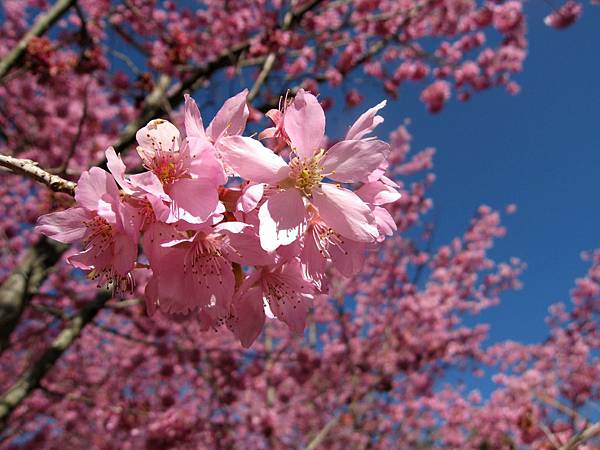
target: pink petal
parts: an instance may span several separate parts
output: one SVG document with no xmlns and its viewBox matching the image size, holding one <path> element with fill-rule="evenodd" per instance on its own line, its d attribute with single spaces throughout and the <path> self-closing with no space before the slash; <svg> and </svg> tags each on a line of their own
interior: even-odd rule
<svg viewBox="0 0 600 450">
<path fill-rule="evenodd" d="M 175 151 L 179 151 L 180 131 L 171 123 L 163 119 L 155 119 L 150 121 L 147 125 L 136 132 L 136 139 L 140 147 L 150 150 Z"/>
<path fill-rule="evenodd" d="M 216 189 L 212 184 L 193 179 L 184 179 L 173 183 L 169 191 L 169 195 L 174 202 L 176 208 L 175 217 L 190 223 L 201 223 L 206 221 L 216 210 L 218 203 L 218 193 Z"/>
<path fill-rule="evenodd" d="M 370 133 L 380 124 L 384 121 L 383 117 L 377 115 L 377 112 L 381 109 L 386 106 L 386 99 L 368 110 L 360 116 L 347 133 L 345 139 L 348 140 L 357 140 Z"/>
<path fill-rule="evenodd" d="M 265 319 L 265 315 L 263 307 L 263 300 L 261 288 L 254 287 L 235 299 L 232 305 L 232 318 L 226 323 L 245 348 L 249 348 L 260 334 L 264 326 Z"/>
<path fill-rule="evenodd" d="M 38 220 L 36 230 L 37 231 L 57 241 L 65 243 L 72 243 L 83 239 L 87 229 L 83 223 L 94 216 L 83 208 L 71 208 L 66 210 L 52 213 L 41 216 Z"/>
<path fill-rule="evenodd" d="M 163 200 L 168 200 L 169 196 L 164 192 L 164 188 L 160 180 L 153 172 L 148 171 L 137 174 L 133 174 L 129 176 L 129 179 L 131 186 L 148 193 Z"/>
<path fill-rule="evenodd" d="M 237 135 L 241 134 L 245 128 L 247 119 L 249 114 L 249 110 L 246 101 L 248 90 L 246 89 L 226 101 L 216 115 L 206 130 L 206 134 L 212 138 L 212 142 L 216 143 L 221 137 Z"/>
<path fill-rule="evenodd" d="M 189 94 L 184 94 L 185 102 L 185 108 L 184 106 L 185 114 L 184 121 L 186 133 L 186 137 L 195 137 L 206 138 L 206 136 L 200 112 L 196 103 L 194 99 L 189 96 Z"/>
<path fill-rule="evenodd" d="M 259 239 L 252 231 L 243 233 L 231 234 L 229 236 L 230 244 L 235 251 L 233 252 L 228 252 L 227 257 L 232 261 L 243 265 L 264 266 L 274 264 L 275 260 L 274 255 L 268 253 L 261 248 Z"/>
<path fill-rule="evenodd" d="M 192 268 L 190 259 L 187 260 L 187 264 L 184 270 L 184 288 L 186 295 L 192 299 L 192 304 L 196 307 L 200 307 L 205 308 L 207 313 L 216 320 L 227 315 L 234 291 L 235 284 L 235 280 L 230 262 L 221 257 L 208 256 L 196 261 Z"/>
<path fill-rule="evenodd" d="M 262 198 L 264 193 L 264 189 L 265 185 L 261 183 L 254 184 L 250 183 L 244 188 L 236 206 L 236 209 L 245 213 L 247 213 L 255 209 L 258 204 Z"/>
<path fill-rule="evenodd" d="M 153 316 L 156 311 L 158 303 L 159 298 L 158 283 L 158 277 L 154 275 L 149 279 L 146 285 L 144 292 L 145 301 L 146 309 L 148 316 Z"/>
<path fill-rule="evenodd" d="M 287 177 L 289 170 L 287 163 L 279 156 L 256 140 L 251 138 L 239 136 L 231 136 L 220 139 L 218 147 L 226 164 L 230 166 L 242 177 L 253 182 L 275 184 Z"/>
<path fill-rule="evenodd" d="M 321 166 L 323 171 L 327 177 L 340 182 L 357 182 L 364 179 L 384 162 L 389 154 L 390 149 L 389 144 L 379 140 L 346 140 L 337 143 L 328 150 L 321 162 Z"/>
<path fill-rule="evenodd" d="M 365 257 L 366 248 L 364 243 L 357 242 L 350 240 L 346 240 L 341 247 L 331 247 L 330 250 L 333 266 L 343 275 L 347 277 L 351 277 L 362 269 Z"/>
<path fill-rule="evenodd" d="M 88 171 L 83 172 L 79 179 L 78 184 L 75 190 L 75 199 L 79 205 L 91 211 L 96 211 L 105 218 L 110 221 L 114 221 L 114 211 L 119 198 L 119 191 L 116 183 L 113 177 L 107 172 L 97 167 L 93 167 Z"/>
<path fill-rule="evenodd" d="M 323 221 L 331 228 L 347 238 L 362 242 L 373 242 L 378 236 L 378 231 L 370 208 L 354 193 L 350 190 L 332 185 L 333 184 L 324 183 L 318 188 L 313 189 L 312 201 L 319 210 L 319 214 Z"/>
<path fill-rule="evenodd" d="M 401 198 L 401 194 L 393 187 L 376 180 L 375 182 L 369 182 L 362 185 L 356 192 L 365 202 L 374 205 L 381 205 L 395 202 Z"/>
<path fill-rule="evenodd" d="M 294 259 L 283 266 L 280 273 L 274 273 L 267 275 L 263 284 L 263 289 L 269 287 L 277 287 L 277 291 L 281 292 L 283 295 L 276 297 L 269 295 L 269 290 L 263 291 L 272 312 L 278 320 L 281 320 L 289 326 L 292 332 L 300 334 L 304 330 L 310 302 L 315 288 L 303 278 L 301 265 L 298 260 Z"/>
<path fill-rule="evenodd" d="M 306 209 L 302 198 L 298 190 L 292 188 L 277 193 L 270 197 L 261 207 L 258 214 L 260 222 L 259 231 L 260 240 L 262 248 L 267 251 L 272 251 L 276 249 L 281 245 L 286 245 L 292 243 L 304 232 L 306 225 Z"/>
<path fill-rule="evenodd" d="M 107 161 L 107 166 L 110 172 L 118 184 L 126 193 L 130 194 L 133 192 L 130 188 L 129 184 L 125 178 L 126 167 L 121 158 L 116 153 L 113 147 L 109 147 L 105 152 L 105 154 Z"/>
<path fill-rule="evenodd" d="M 124 234 L 119 234 L 115 236 L 112 266 L 119 275 L 124 276 L 134 269 L 136 258 L 137 260 L 138 247 L 137 242 L 128 235 Z"/>
<path fill-rule="evenodd" d="M 397 229 L 397 226 L 393 218 L 389 212 L 384 208 L 378 206 L 373 209 L 373 214 L 375 218 L 378 227 L 381 233 L 388 236 L 392 236 Z"/>
<path fill-rule="evenodd" d="M 320 286 L 325 278 L 326 263 L 327 261 L 317 244 L 317 236 L 315 236 L 314 231 L 306 234 L 300 258 L 304 266 L 305 272 L 307 276 Z"/>
<path fill-rule="evenodd" d="M 209 144 L 201 153 L 194 155 L 190 167 L 190 171 L 196 178 L 209 181 L 216 186 L 226 184 L 227 178 L 221 161 L 217 157 L 216 152 L 213 146 Z"/>
<path fill-rule="evenodd" d="M 325 126 L 325 117 L 323 109 L 315 96 L 300 88 L 293 101 L 287 108 L 284 115 L 284 128 L 291 141 L 291 147 L 298 156 L 306 158 L 311 157 L 320 147 L 324 138 Z"/>
</svg>

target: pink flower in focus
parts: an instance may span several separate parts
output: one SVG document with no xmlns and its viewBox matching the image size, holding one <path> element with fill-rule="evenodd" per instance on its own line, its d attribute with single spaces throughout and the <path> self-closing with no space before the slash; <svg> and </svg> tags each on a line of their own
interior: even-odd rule
<svg viewBox="0 0 600 450">
<path fill-rule="evenodd" d="M 286 323 L 294 333 L 303 333 L 309 308 L 309 302 L 313 299 L 314 287 L 304 279 L 301 264 L 296 258 L 286 263 L 264 268 L 256 271 L 246 279 L 232 303 L 231 314 L 227 321 L 227 325 L 240 341 L 244 347 L 249 347 L 260 333 L 265 321 L 265 315 L 271 318 L 276 318 Z"/>
<path fill-rule="evenodd" d="M 71 243 L 82 241 L 84 250 L 68 258 L 71 264 L 88 272 L 88 278 L 97 280 L 99 285 L 110 284 L 115 291 L 123 291 L 133 288 L 133 279 L 131 272 L 134 268 L 137 255 L 137 242 L 139 235 L 135 212 L 131 207 L 121 201 L 118 188 L 110 173 L 95 167 L 81 174 L 75 193 L 75 198 L 79 206 L 65 210 L 40 216 L 36 228 L 39 232 L 60 242 Z"/>
<path fill-rule="evenodd" d="M 205 222 L 218 208 L 218 186 L 225 183 L 226 178 L 220 165 L 215 156 L 203 148 L 193 147 L 194 153 L 191 152 L 192 148 L 187 141 L 181 141 L 179 130 L 169 122 L 161 119 L 157 119 L 150 122 L 137 132 L 138 152 L 146 168 L 157 177 L 170 201 L 171 214 L 167 221 L 174 222 L 181 220 L 194 224 Z M 133 182 L 134 178 L 129 178 Z"/>
<path fill-rule="evenodd" d="M 269 252 L 281 246 L 292 243 L 302 235 L 306 229 L 308 217 L 307 206 L 315 208 L 323 221 L 341 235 L 359 242 L 373 242 L 379 235 L 371 209 L 353 192 L 341 186 L 322 181 L 327 178 L 340 183 L 359 182 L 367 177 L 384 162 L 389 152 L 389 145 L 383 141 L 360 138 L 338 142 L 326 151 L 322 146 L 325 128 L 325 118 L 324 113 L 315 96 L 300 89 L 293 102 L 286 109 L 283 115 L 284 129 L 288 136 L 292 154 L 289 163 L 256 140 L 239 136 L 223 138 L 220 143 L 220 149 L 224 159 L 243 178 L 259 183 L 265 183 L 272 187 L 258 213 L 260 222 L 259 234 L 262 247 Z"/>
<path fill-rule="evenodd" d="M 153 277 L 149 282 L 146 291 L 148 309 L 151 313 L 158 307 L 165 312 L 173 314 L 185 314 L 191 311 L 203 310 L 214 322 L 228 315 L 229 307 L 236 283 L 232 263 L 247 265 L 268 265 L 274 262 L 273 258 L 261 249 L 254 234 L 243 232 L 249 225 L 238 222 L 223 222 L 213 227 L 204 224 L 193 236 L 188 238 L 184 233 L 178 232 L 172 227 L 162 224 L 144 235 L 144 250 L 147 255 L 153 270 Z"/>
</svg>

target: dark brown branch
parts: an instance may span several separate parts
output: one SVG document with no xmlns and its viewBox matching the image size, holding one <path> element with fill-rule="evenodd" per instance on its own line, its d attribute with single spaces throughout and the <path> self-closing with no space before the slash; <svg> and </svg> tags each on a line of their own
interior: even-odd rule
<svg viewBox="0 0 600 450">
<path fill-rule="evenodd" d="M 29 44 L 33 39 L 42 35 L 55 23 L 57 22 L 68 9 L 76 3 L 76 0 L 58 0 L 48 12 L 38 17 L 35 23 L 31 28 L 21 39 L 11 51 L 0 60 L 0 81 L 2 81 L 9 72 L 20 60 L 26 51 Z"/>
</svg>

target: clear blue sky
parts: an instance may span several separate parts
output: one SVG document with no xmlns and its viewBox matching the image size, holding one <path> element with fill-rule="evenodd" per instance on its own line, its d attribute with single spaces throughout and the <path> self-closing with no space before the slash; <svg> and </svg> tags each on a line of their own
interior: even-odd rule
<svg viewBox="0 0 600 450">
<path fill-rule="evenodd" d="M 527 263 L 528 267 L 522 278 L 524 285 L 522 290 L 504 296 L 502 304 L 484 313 L 479 319 L 492 324 L 491 341 L 513 339 L 528 342 L 540 341 L 548 334 L 544 321 L 548 306 L 558 300 L 566 300 L 576 277 L 583 275 L 586 265 L 580 261 L 580 252 L 600 246 L 600 8 L 586 4 L 582 20 L 570 28 L 561 32 L 547 28 L 542 21 L 549 8 L 546 3 L 536 0 L 527 5 L 530 51 L 523 72 L 515 77 L 523 89 L 516 97 L 499 90 L 481 93 L 468 102 L 451 101 L 440 115 L 429 115 L 418 100 L 419 89 L 405 86 L 398 101 L 392 102 L 384 112 L 388 118 L 383 131 L 389 131 L 404 117 L 411 117 L 414 148 L 436 147 L 435 168 L 437 180 L 431 192 L 438 217 L 436 243 L 445 243 L 465 229 L 474 210 L 481 204 L 503 209 L 506 204 L 513 202 L 518 205 L 518 214 L 503 217 L 509 231 L 492 252 L 493 258 L 505 260 L 515 255 Z"/>
</svg>

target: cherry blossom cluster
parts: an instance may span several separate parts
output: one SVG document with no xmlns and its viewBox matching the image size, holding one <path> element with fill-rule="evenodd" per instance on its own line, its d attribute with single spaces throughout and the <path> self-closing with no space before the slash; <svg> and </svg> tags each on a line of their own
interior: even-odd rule
<svg viewBox="0 0 600 450">
<path fill-rule="evenodd" d="M 330 267 L 349 277 L 361 268 L 365 251 L 397 230 L 393 217 L 383 206 L 400 198 L 396 183 L 385 176 L 390 145 L 370 135 L 384 119 L 377 112 L 386 105 L 383 101 L 360 116 L 340 142 L 327 146 L 324 111 L 315 96 L 301 89 L 291 101 L 285 101 L 281 109 L 268 112 L 274 124 L 259 134 L 260 139 L 242 136 L 249 112 L 244 91 L 226 101 L 208 127 L 204 127 L 198 107 L 189 95 L 185 101 L 185 135 L 170 122 L 160 119 L 153 120 L 137 132 L 137 150 L 146 171 L 126 175 L 126 166 L 111 147 L 106 152 L 109 172 L 95 166 L 81 175 L 75 193 L 76 207 L 40 216 L 37 230 L 63 243 L 83 242 L 83 250 L 69 257 L 69 262 L 102 285 L 108 283 L 116 291 L 132 290 L 135 268 L 148 267 L 153 273 L 144 291 L 149 314 L 159 311 L 173 315 L 196 314 L 206 328 L 226 324 L 247 347 L 261 332 L 266 315 L 283 321 L 295 332 L 302 332 L 313 295 L 327 292 Z M 137 258 L 140 243 L 147 263 Z"/>
</svg>

